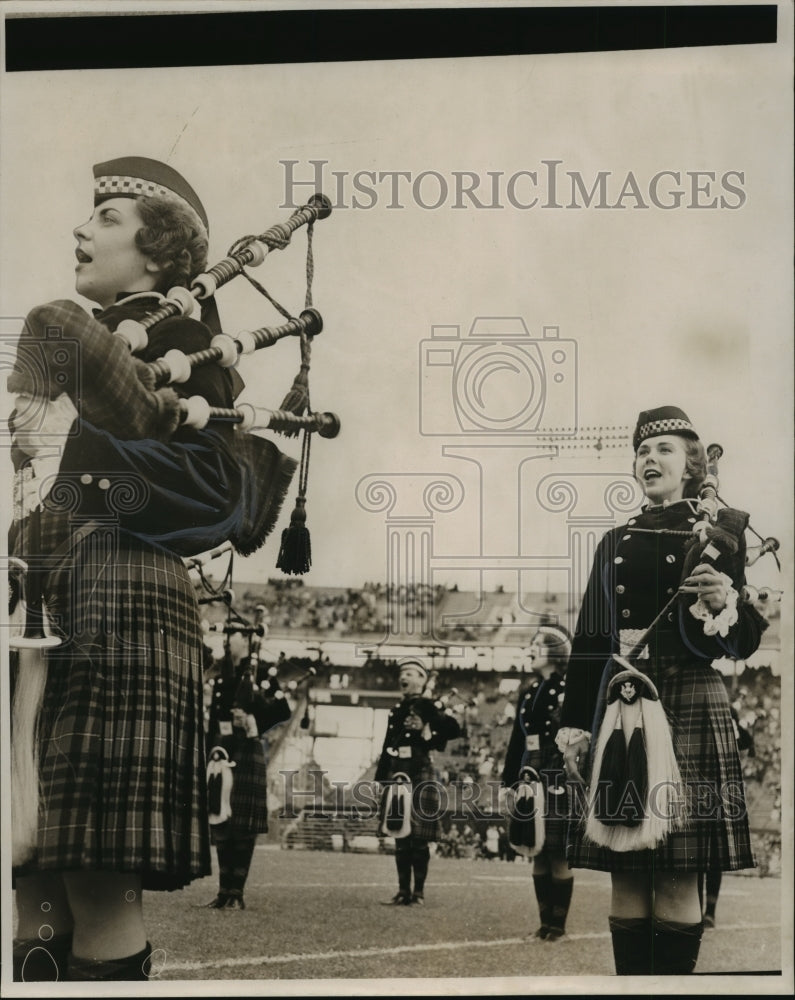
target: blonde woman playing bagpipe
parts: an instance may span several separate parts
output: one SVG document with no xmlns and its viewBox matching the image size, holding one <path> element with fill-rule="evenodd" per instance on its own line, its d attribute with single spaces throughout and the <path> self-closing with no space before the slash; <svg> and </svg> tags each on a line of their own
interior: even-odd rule
<svg viewBox="0 0 795 1000">
<path fill-rule="evenodd" d="M 565 689 L 565 674 L 571 646 L 571 637 L 565 629 L 557 626 L 542 626 L 531 643 L 532 669 L 536 676 L 528 688 L 519 694 L 514 723 L 506 753 L 501 779 L 502 786 L 507 789 L 521 788 L 524 778 L 532 776 L 540 785 L 541 794 L 533 806 L 542 813 L 542 824 L 537 824 L 535 816 L 529 818 L 533 831 L 532 838 L 518 837 L 523 840 L 532 839 L 532 844 L 510 842 L 516 850 L 533 858 L 533 887 L 539 911 L 540 925 L 530 936 L 534 940 L 556 941 L 564 935 L 573 889 L 573 877 L 566 858 L 566 838 L 568 826 L 568 806 L 563 758 L 555 742 L 559 725 L 560 711 Z M 514 824 L 521 824 L 520 811 L 506 804 L 508 832 L 513 833 Z"/>
<path fill-rule="evenodd" d="M 430 857 L 429 843 L 439 841 L 441 830 L 441 798 L 431 758 L 431 750 L 444 748 L 447 742 L 460 736 L 460 724 L 441 699 L 436 699 L 427 688 L 429 677 L 426 667 L 419 660 L 408 660 L 400 663 L 399 678 L 402 698 L 390 711 L 382 750 L 375 773 L 375 781 L 385 785 L 381 801 L 380 832 L 395 839 L 395 858 L 399 889 L 388 905 L 422 905 Z"/>
<path fill-rule="evenodd" d="M 717 504 L 717 445 L 705 450 L 687 415 L 677 407 L 665 406 L 640 413 L 634 433 L 634 473 L 647 502 L 627 524 L 606 533 L 597 549 L 574 635 L 558 740 L 579 808 L 571 826 L 568 856 L 572 867 L 611 871 L 612 892 L 609 922 L 617 974 L 689 974 L 695 970 L 702 933 L 702 918 L 698 888 L 700 873 L 715 870 L 729 871 L 754 867 L 740 765 L 725 684 L 710 661 L 726 656 L 745 659 L 757 649 L 766 622 L 744 597 L 747 514 Z"/>
<path fill-rule="evenodd" d="M 202 302 L 202 320 L 178 314 L 151 328 L 148 341 L 134 347 L 113 332 L 162 308 L 164 291 L 187 287 L 207 263 L 208 221 L 200 199 L 182 176 L 165 164 L 137 156 L 94 166 L 94 212 L 76 228 L 76 291 L 97 305 L 92 316 L 73 301 L 59 301 L 35 308 L 27 317 L 9 387 L 14 396 L 15 519 L 10 537 L 12 555 L 29 568 L 22 585 L 27 606 L 45 604 L 49 622 L 40 661 L 33 666 L 27 648 L 19 649 L 12 728 L 12 773 L 27 769 L 30 787 L 12 802 L 14 880 L 18 918 L 13 969 L 18 980 L 141 980 L 158 973 L 143 918 L 142 891 L 175 890 L 211 873 L 202 713 L 202 633 L 197 601 L 184 559 L 230 540 L 244 555 L 258 547 L 271 529 L 296 464 L 266 440 L 237 433 L 229 423 L 182 424 L 182 400 L 197 394 L 214 407 L 231 408 L 243 382 L 236 373 L 214 364 L 195 368 L 178 388 L 157 388 L 148 365 L 169 351 L 202 352 L 219 329 L 213 297 Z M 33 733 L 32 763 L 24 769 L 21 729 Z"/>
</svg>

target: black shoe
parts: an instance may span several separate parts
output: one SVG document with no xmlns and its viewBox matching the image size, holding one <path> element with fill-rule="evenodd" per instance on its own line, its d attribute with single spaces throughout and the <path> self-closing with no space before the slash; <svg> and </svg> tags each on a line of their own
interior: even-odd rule
<svg viewBox="0 0 795 1000">
<path fill-rule="evenodd" d="M 412 899 L 410 894 L 402 891 L 399 891 L 392 899 L 382 904 L 383 905 L 410 905 Z"/>
<path fill-rule="evenodd" d="M 703 925 L 705 929 L 711 929 L 716 927 L 715 917 L 709 914 L 705 914 L 703 920 Z"/>
<path fill-rule="evenodd" d="M 219 892 L 215 898 L 207 904 L 205 904 L 205 908 L 220 909 L 226 908 L 229 902 L 230 898 L 227 894 Z"/>
<path fill-rule="evenodd" d="M 563 928 L 555 927 L 550 927 L 546 935 L 545 940 L 551 942 L 556 941 L 565 936 L 565 931 Z"/>
<path fill-rule="evenodd" d="M 245 910 L 245 902 L 242 896 L 231 895 L 223 905 L 222 909 L 232 910 L 236 909 Z"/>
<path fill-rule="evenodd" d="M 413 905 L 424 905 L 424 897 L 422 893 L 415 893 L 411 897 L 408 902 Z"/>
<path fill-rule="evenodd" d="M 550 928 L 546 924 L 542 924 L 537 930 L 528 934 L 527 939 L 532 940 L 538 939 L 541 940 L 545 940 L 549 934 Z"/>
</svg>

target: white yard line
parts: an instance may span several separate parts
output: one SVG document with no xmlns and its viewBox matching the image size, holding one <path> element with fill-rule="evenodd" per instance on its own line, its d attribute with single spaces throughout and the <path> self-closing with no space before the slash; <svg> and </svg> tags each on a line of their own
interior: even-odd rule
<svg viewBox="0 0 795 1000">
<path fill-rule="evenodd" d="M 411 953 L 428 953 L 436 951 L 527 945 L 526 936 L 500 939 L 440 942 L 379 948 L 336 950 L 267 956 L 253 956 L 224 959 L 208 962 L 168 963 L 162 971 L 170 973 L 193 972 L 209 969 L 230 969 L 251 966 L 269 966 L 311 961 L 327 961 L 342 958 L 364 958 L 397 955 Z M 724 925 L 709 931 L 711 935 L 733 931 L 744 932 L 751 930 L 780 930 L 780 924 L 776 923 Z M 556 947 L 587 940 L 608 939 L 610 932 L 590 932 L 578 934 L 568 934 L 556 943 Z"/>
</svg>

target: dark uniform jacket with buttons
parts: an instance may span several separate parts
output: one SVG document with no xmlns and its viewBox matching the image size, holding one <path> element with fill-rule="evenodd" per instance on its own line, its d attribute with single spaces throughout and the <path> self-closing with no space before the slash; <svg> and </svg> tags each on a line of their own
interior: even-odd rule
<svg viewBox="0 0 795 1000">
<path fill-rule="evenodd" d="M 448 740 L 457 738 L 460 734 L 460 727 L 455 718 L 445 710 L 441 702 L 421 695 L 409 695 L 400 700 L 390 711 L 382 751 L 375 775 L 375 781 L 386 782 L 396 773 L 403 772 L 413 781 L 430 780 L 430 750 L 443 749 Z M 422 721 L 422 728 L 408 728 L 405 721 L 411 714 Z"/>
<path fill-rule="evenodd" d="M 519 782 L 522 767 L 530 767 L 537 771 L 545 781 L 552 780 L 553 785 L 562 774 L 562 757 L 557 749 L 555 738 L 559 725 L 561 706 L 565 689 L 565 679 L 555 671 L 548 679 L 537 678 L 519 698 L 513 727 L 506 753 L 501 780 L 504 786 L 509 787 Z"/>
<path fill-rule="evenodd" d="M 698 519 L 695 500 L 682 500 L 663 507 L 648 507 L 625 525 L 607 532 L 598 546 L 577 622 L 567 674 L 567 685 L 560 725 L 591 731 L 603 669 L 611 654 L 627 650 L 626 640 L 635 641 L 649 627 L 682 582 L 686 557 L 693 564 L 693 555 L 687 547 L 693 538 L 692 529 Z M 694 594 L 681 595 L 651 634 L 647 648 L 651 663 L 660 658 L 708 662 L 721 657 L 746 658 L 757 649 L 765 622 L 752 606 L 743 600 L 745 543 L 742 532 L 736 529 L 746 515 L 728 510 L 719 514 L 718 527 L 726 525 L 737 551 L 722 551 L 714 566 L 719 572 L 726 573 L 740 596 L 737 603 L 738 619 L 725 636 L 704 634 L 704 623 L 688 611 L 698 598 Z"/>
</svg>

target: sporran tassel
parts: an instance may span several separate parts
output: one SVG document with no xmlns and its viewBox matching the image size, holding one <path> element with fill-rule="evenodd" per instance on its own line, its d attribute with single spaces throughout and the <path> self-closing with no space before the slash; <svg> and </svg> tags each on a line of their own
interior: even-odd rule
<svg viewBox="0 0 795 1000">
<path fill-rule="evenodd" d="M 524 769 L 508 819 L 508 838 L 510 846 L 519 854 L 529 858 L 534 857 L 542 851 L 545 842 L 544 791 L 537 773 L 532 769 Z"/>
<path fill-rule="evenodd" d="M 675 755 L 669 726 L 656 689 L 650 679 L 634 668 L 618 672 L 608 685 L 607 706 L 595 747 L 593 774 L 585 834 L 593 842 L 617 852 L 654 848 L 672 831 L 681 827 L 683 821 L 681 776 Z"/>
</svg>

